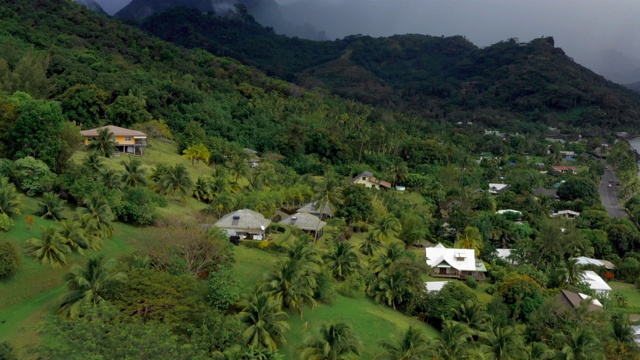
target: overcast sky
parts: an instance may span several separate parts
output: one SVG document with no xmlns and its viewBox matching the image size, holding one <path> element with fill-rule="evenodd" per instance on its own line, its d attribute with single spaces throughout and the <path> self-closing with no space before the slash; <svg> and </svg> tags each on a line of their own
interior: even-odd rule
<svg viewBox="0 0 640 360">
<path fill-rule="evenodd" d="M 592 68 L 597 67 L 603 51 L 613 49 L 626 55 L 628 61 L 640 57 L 640 0 L 275 0 L 284 6 L 284 13 L 291 22 L 309 23 L 326 32 L 330 39 L 339 38 L 353 34 L 366 34 L 374 36 L 386 36 L 394 34 L 416 33 L 434 35 L 463 35 L 477 45 L 484 46 L 513 37 L 526 41 L 542 36 L 554 36 L 557 45 L 577 61 Z M 107 12 L 113 13 L 131 0 L 98 0 Z"/>
</svg>

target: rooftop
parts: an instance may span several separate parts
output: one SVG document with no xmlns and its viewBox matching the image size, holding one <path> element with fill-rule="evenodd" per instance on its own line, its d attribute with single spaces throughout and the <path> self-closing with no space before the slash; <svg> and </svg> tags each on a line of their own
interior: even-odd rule
<svg viewBox="0 0 640 360">
<path fill-rule="evenodd" d="M 303 212 L 299 212 L 289 216 L 280 221 L 279 224 L 294 226 L 303 230 L 312 231 L 317 231 L 323 228 L 326 224 L 326 222 L 322 221 L 317 217 L 311 214 Z"/>
<path fill-rule="evenodd" d="M 225 215 L 216 222 L 213 226 L 226 229 L 249 229 L 258 230 L 256 229 L 264 230 L 271 224 L 271 220 L 267 219 L 260 213 L 247 209 L 241 209 Z"/>
<path fill-rule="evenodd" d="M 81 135 L 88 137 L 94 137 L 98 136 L 98 131 L 106 128 L 115 136 L 123 136 L 142 137 L 146 138 L 146 134 L 140 131 L 128 129 L 112 125 L 105 126 L 92 129 L 80 131 Z"/>
</svg>

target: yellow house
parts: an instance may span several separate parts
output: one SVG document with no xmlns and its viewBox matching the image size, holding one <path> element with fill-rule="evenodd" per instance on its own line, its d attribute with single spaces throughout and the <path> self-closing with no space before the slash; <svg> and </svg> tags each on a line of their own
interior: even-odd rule
<svg viewBox="0 0 640 360">
<path fill-rule="evenodd" d="M 147 145 L 146 141 L 147 137 L 145 133 L 138 131 L 119 127 L 111 125 L 109 125 L 98 128 L 80 131 L 80 132 L 84 137 L 84 144 L 87 145 L 90 143 L 91 139 L 98 136 L 98 131 L 106 128 L 114 135 L 113 140 L 120 151 L 128 154 L 143 155 L 143 148 Z"/>
</svg>

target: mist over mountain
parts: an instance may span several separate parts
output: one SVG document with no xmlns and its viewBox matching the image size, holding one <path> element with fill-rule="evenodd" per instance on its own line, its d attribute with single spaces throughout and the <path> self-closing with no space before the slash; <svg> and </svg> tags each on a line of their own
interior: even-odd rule
<svg viewBox="0 0 640 360">
<path fill-rule="evenodd" d="M 104 15 L 108 15 L 108 14 L 101 6 L 96 0 L 73 0 L 77 3 L 83 5 L 97 13 Z"/>
</svg>

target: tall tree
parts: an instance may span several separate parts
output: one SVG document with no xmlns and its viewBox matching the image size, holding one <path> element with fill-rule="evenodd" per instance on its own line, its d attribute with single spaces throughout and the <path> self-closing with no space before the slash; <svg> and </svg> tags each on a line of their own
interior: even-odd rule
<svg viewBox="0 0 640 360">
<path fill-rule="evenodd" d="M 373 235 L 372 233 L 369 233 L 364 240 L 360 243 L 358 247 L 359 251 L 365 255 L 370 256 L 372 256 L 376 250 L 380 248 L 382 245 Z"/>
<path fill-rule="evenodd" d="M 126 186 L 130 186 L 134 187 L 139 186 L 144 186 L 148 185 L 148 181 L 146 177 L 146 169 L 141 168 L 142 162 L 136 158 L 130 155 L 129 161 L 122 161 L 121 164 L 126 168 L 121 178 L 122 183 Z"/>
<path fill-rule="evenodd" d="M 65 242 L 56 228 L 49 227 L 47 228 L 41 228 L 41 234 L 40 239 L 34 238 L 27 240 L 26 245 L 26 252 L 39 260 L 41 264 L 50 263 L 52 266 L 57 267 L 67 263 L 66 254 L 71 253 L 71 248 Z"/>
<path fill-rule="evenodd" d="M 335 278 L 339 280 L 343 280 L 350 275 L 356 272 L 360 267 L 358 256 L 354 251 L 354 246 L 347 242 L 334 242 L 332 246 L 331 251 L 323 256 L 327 267 Z"/>
<path fill-rule="evenodd" d="M 0 213 L 4 214 L 10 217 L 21 213 L 21 209 L 22 205 L 18 198 L 18 194 L 15 186 L 11 183 L 10 183 L 8 178 L 4 177 L 0 177 Z"/>
<path fill-rule="evenodd" d="M 211 157 L 211 153 L 207 147 L 203 144 L 195 144 L 197 145 L 192 145 L 187 148 L 183 151 L 183 157 L 191 161 L 194 167 L 196 161 L 201 161 L 206 164 L 208 164 Z"/>
<path fill-rule="evenodd" d="M 425 334 L 412 325 L 406 331 L 399 333 L 394 342 L 383 340 L 378 343 L 383 350 L 383 352 L 376 357 L 376 359 L 383 360 L 419 360 L 426 359 L 429 354 L 429 341 Z"/>
<path fill-rule="evenodd" d="M 281 310 L 281 302 L 260 291 L 255 291 L 251 298 L 240 301 L 241 310 L 239 317 L 246 327 L 244 333 L 245 341 L 250 347 L 259 348 L 266 348 L 273 351 L 277 349 L 279 344 L 287 343 L 284 335 L 289 329 L 288 317 L 287 313 Z"/>
<path fill-rule="evenodd" d="M 81 214 L 86 214 L 100 233 L 101 237 L 110 238 L 113 233 L 113 228 L 112 221 L 115 219 L 112 211 L 105 198 L 100 196 L 92 196 L 84 200 L 84 206 L 77 211 Z"/>
<path fill-rule="evenodd" d="M 261 288 L 266 293 L 271 297 L 281 302 L 283 306 L 297 311 L 301 316 L 303 304 L 307 304 L 313 307 L 317 304 L 314 298 L 314 292 L 316 285 L 315 274 L 309 272 L 304 263 L 293 259 L 290 259 L 266 276 Z"/>
<path fill-rule="evenodd" d="M 483 246 L 482 237 L 477 227 L 467 226 L 465 229 L 464 234 L 460 234 L 457 241 L 455 245 L 456 248 L 469 249 L 473 249 L 478 257 Z"/>
<path fill-rule="evenodd" d="M 158 182 L 158 187 L 161 193 L 168 196 L 173 195 L 179 197 L 182 202 L 186 201 L 187 197 L 190 193 L 193 187 L 193 182 L 190 175 L 185 167 L 179 163 L 167 169 Z"/>
<path fill-rule="evenodd" d="M 126 275 L 122 272 L 117 271 L 115 261 L 108 261 L 101 257 L 96 257 L 88 260 L 84 268 L 77 265 L 72 268 L 70 273 L 67 273 L 64 277 L 68 291 L 63 302 L 60 306 L 58 312 L 70 318 L 76 318 L 82 313 L 83 305 L 97 306 L 113 296 L 117 285 L 126 281 Z"/>
<path fill-rule="evenodd" d="M 64 219 L 63 211 L 65 210 L 63 205 L 65 201 L 61 199 L 57 194 L 50 192 L 46 192 L 43 196 L 36 214 L 43 218 L 58 221 Z"/>
<path fill-rule="evenodd" d="M 397 218 L 392 215 L 387 215 L 379 222 L 373 233 L 374 238 L 385 245 L 389 245 L 391 241 L 395 240 L 399 234 L 402 230 L 402 226 L 400 222 Z"/>
<path fill-rule="evenodd" d="M 431 346 L 431 357 L 442 360 L 456 360 L 469 358 L 470 353 L 472 346 L 470 342 L 472 333 L 471 330 L 462 324 L 450 321 L 446 321 L 441 332 L 441 336 L 432 341 Z"/>
<path fill-rule="evenodd" d="M 350 326 L 346 323 L 342 322 L 323 324 L 320 329 L 320 333 L 318 338 L 309 338 L 296 350 L 300 358 L 306 360 L 343 360 L 352 359 L 354 355 L 356 356 L 360 355 L 360 342 Z"/>
<path fill-rule="evenodd" d="M 100 155 L 108 158 L 112 156 L 117 150 L 116 146 L 115 137 L 113 133 L 107 128 L 104 128 L 97 131 L 98 136 L 91 138 L 88 146 L 88 150 L 97 152 Z"/>
</svg>

